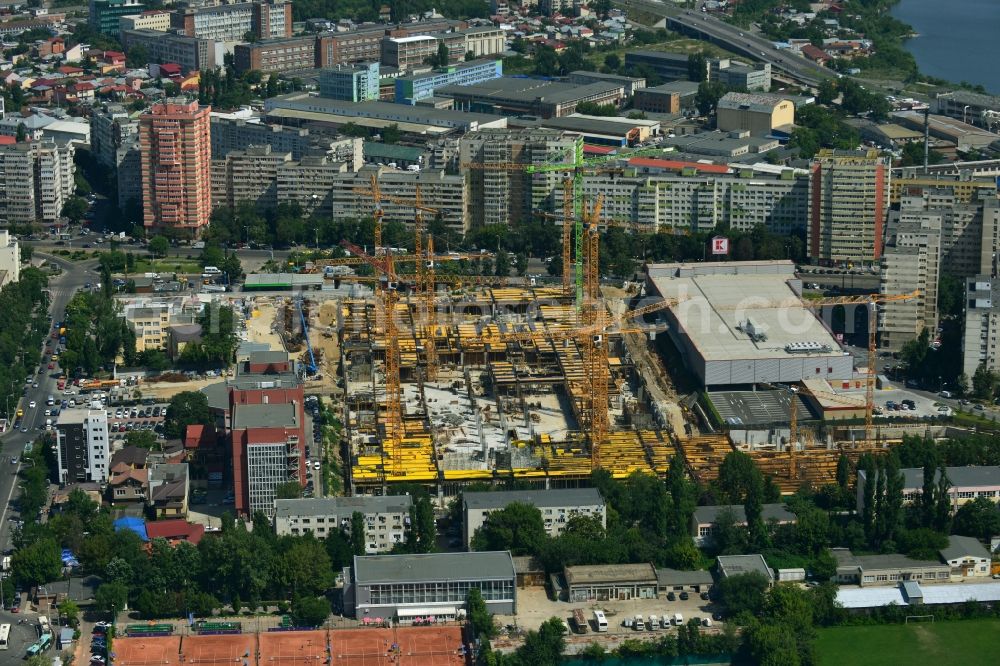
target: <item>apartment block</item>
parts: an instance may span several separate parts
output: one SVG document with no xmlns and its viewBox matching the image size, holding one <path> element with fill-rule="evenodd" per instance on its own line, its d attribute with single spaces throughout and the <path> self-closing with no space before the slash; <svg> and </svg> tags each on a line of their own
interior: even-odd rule
<svg viewBox="0 0 1000 666">
<path fill-rule="evenodd" d="M 272 39 L 249 43 L 242 43 L 234 45 L 233 58 L 235 70 L 240 73 L 252 70 L 256 70 L 266 73 L 278 73 L 291 70 L 310 69 L 316 67 L 316 38 L 311 36 L 298 36 Z"/>
<path fill-rule="evenodd" d="M 355 102 L 371 101 L 379 99 L 379 74 L 380 68 L 379 61 L 354 65 L 339 65 L 321 70 L 319 78 L 319 92 L 322 97 Z"/>
<path fill-rule="evenodd" d="M 144 11 L 144 4 L 139 0 L 90 0 L 89 5 L 88 24 L 91 29 L 108 36 L 116 38 L 119 34 L 119 18 L 124 16 L 140 14 Z"/>
<path fill-rule="evenodd" d="M 498 78 L 503 75 L 502 60 L 481 59 L 456 64 L 427 73 L 396 77 L 395 82 L 395 102 L 401 104 L 413 104 L 421 100 L 433 97 L 436 88 L 449 85 L 465 86 Z"/>
<path fill-rule="evenodd" d="M 171 320 L 169 308 L 164 306 L 130 308 L 125 311 L 125 322 L 136 336 L 136 352 L 157 349 L 165 349 L 167 340 L 167 328 Z"/>
<path fill-rule="evenodd" d="M 945 468 L 945 473 L 951 486 L 948 493 L 952 509 L 956 510 L 966 503 L 979 498 L 984 498 L 996 503 L 1000 500 L 1000 466 L 950 466 Z M 904 504 L 908 505 L 917 501 L 922 493 L 923 483 L 923 468 L 905 468 L 901 470 L 904 478 L 903 495 Z M 859 512 L 863 510 L 865 495 L 864 491 L 867 480 L 865 471 L 859 468 L 856 489 L 856 507 Z M 934 478 L 935 486 L 939 480 L 940 472 L 936 470 Z"/>
<path fill-rule="evenodd" d="M 385 65 L 395 67 L 402 71 L 407 71 L 416 66 L 423 65 L 428 58 L 437 55 L 439 40 L 429 35 L 414 35 L 403 37 L 384 37 L 381 44 L 381 63 Z"/>
<path fill-rule="evenodd" d="M 301 159 L 309 150 L 313 140 L 308 129 L 268 124 L 231 116 L 228 114 L 212 112 L 210 116 L 211 152 L 213 161 L 223 159 L 229 152 L 243 150 L 251 146 L 269 145 L 275 152 L 290 152 L 293 159 Z"/>
<path fill-rule="evenodd" d="M 745 231 L 761 226 L 776 234 L 787 235 L 804 227 L 809 213 L 809 181 L 807 175 L 788 168 L 777 174 L 755 172 L 749 168 L 736 173 L 704 173 L 692 167 L 681 166 L 673 173 L 641 174 L 634 168 L 626 168 L 621 174 L 599 173 L 584 175 L 582 182 L 583 195 L 592 201 L 603 194 L 601 222 L 626 221 L 632 226 L 650 232 L 692 233 L 710 231 L 720 226 Z M 546 207 L 552 209 L 561 206 L 563 185 L 560 181 L 555 186 Z"/>
<path fill-rule="evenodd" d="M 553 537 L 562 533 L 573 516 L 586 516 L 596 518 L 602 526 L 606 526 L 606 507 L 605 502 L 599 491 L 593 488 L 568 488 L 564 489 L 509 491 L 467 492 L 462 495 L 463 525 L 463 541 L 466 547 L 471 547 L 471 542 L 477 530 L 484 524 L 491 513 L 501 510 L 513 503 L 527 504 L 539 509 L 547 534 Z"/>
<path fill-rule="evenodd" d="M 861 264 L 868 266 L 877 266 L 881 260 L 885 218 L 888 207 L 890 172 L 888 162 L 876 150 L 846 151 L 823 149 L 811 163 L 810 190 L 810 217 L 807 229 L 807 250 L 811 261 L 827 265 Z"/>
<path fill-rule="evenodd" d="M 132 118 L 129 112 L 123 105 L 115 103 L 106 103 L 93 108 L 90 115 L 91 137 L 91 152 L 99 163 L 108 167 L 117 166 L 117 152 L 120 147 L 128 142 L 131 137 L 138 136 L 138 121 Z"/>
<path fill-rule="evenodd" d="M 1000 345 L 997 340 L 1000 333 L 1000 280 L 990 275 L 986 274 L 967 278 L 965 284 L 963 341 L 963 372 L 970 380 L 981 364 L 994 371 L 1000 369 Z"/>
<path fill-rule="evenodd" d="M 625 52 L 624 65 L 626 71 L 637 72 L 641 66 L 648 68 L 664 81 L 689 80 L 689 73 L 688 56 L 684 54 L 640 50 Z M 705 78 L 708 78 L 710 63 L 706 62 Z"/>
<path fill-rule="evenodd" d="M 885 250 L 882 260 L 880 294 L 905 294 L 919 289 L 919 296 L 910 300 L 889 302 L 882 305 L 879 313 L 880 349 L 899 352 L 905 344 L 920 334 L 924 327 L 935 332 L 938 321 L 937 299 L 942 257 L 940 217 L 922 216 L 917 219 L 910 219 L 894 210 L 890 215 Z"/>
<path fill-rule="evenodd" d="M 733 61 L 727 58 L 711 60 L 709 79 L 720 83 L 733 90 L 759 91 L 766 92 L 770 90 L 772 77 L 770 63 L 760 63 L 753 65 Z"/>
<path fill-rule="evenodd" d="M 140 118 L 140 136 L 143 194 L 144 226 L 151 230 L 170 229 L 196 235 L 208 224 L 211 210 L 210 139 L 209 107 L 199 107 L 198 102 L 176 99 L 152 105 Z"/>
<path fill-rule="evenodd" d="M 364 217 L 372 213 L 371 201 L 356 194 L 354 188 L 368 188 L 372 173 L 377 173 L 381 189 L 404 201 L 415 200 L 418 186 L 421 198 L 425 206 L 438 209 L 443 223 L 462 234 L 469 230 L 472 213 L 467 182 L 463 176 L 446 174 L 442 171 L 401 171 L 385 167 L 365 167 L 356 173 L 344 173 L 335 177 L 330 194 L 331 213 L 334 218 L 350 219 Z M 405 205 L 382 201 L 383 221 L 397 221 L 408 226 L 413 226 L 413 210 Z"/>
<path fill-rule="evenodd" d="M 19 281 L 21 261 L 20 256 L 20 245 L 16 238 L 12 237 L 7 229 L 0 229 L 0 288 L 9 284 Z"/>
<path fill-rule="evenodd" d="M 278 166 L 277 173 L 277 203 L 297 203 L 302 210 L 304 216 L 320 215 L 329 217 L 334 214 L 334 194 L 336 186 L 341 183 L 349 171 L 349 164 L 339 160 L 332 156 L 309 156 L 297 161 L 288 161 Z"/>
<path fill-rule="evenodd" d="M 184 72 L 216 69 L 215 40 L 192 37 L 174 33 L 140 29 L 123 31 L 120 36 L 124 47 L 127 50 L 139 45 L 145 48 L 151 63 L 174 63 L 180 66 Z"/>
<path fill-rule="evenodd" d="M 475 59 L 484 58 L 501 54 L 506 50 L 506 43 L 505 30 L 492 26 L 482 26 L 455 31 L 464 35 L 465 44 L 464 48 L 465 54 L 471 53 Z"/>
<path fill-rule="evenodd" d="M 212 161 L 212 178 L 213 182 L 212 201 L 213 207 L 224 206 L 234 209 L 245 202 L 251 204 L 260 212 L 276 209 L 278 202 L 278 171 L 281 166 L 291 161 L 292 157 L 290 152 L 276 152 L 268 145 L 262 146 L 251 146 L 242 151 L 234 151 L 227 154 L 224 159 Z"/>
<path fill-rule="evenodd" d="M 467 173 L 471 218 L 471 226 L 500 224 L 507 226 L 529 220 L 536 208 L 543 209 L 547 199 L 564 177 L 562 173 L 529 174 L 519 169 L 496 168 L 509 164 L 528 166 L 554 162 L 572 162 L 577 152 L 582 150 L 582 138 L 556 130 L 534 129 L 514 130 L 486 129 L 468 133 L 460 141 L 460 162 Z"/>
<path fill-rule="evenodd" d="M 73 143 L 60 146 L 48 141 L 20 143 L 0 146 L 0 181 L 5 184 L 0 190 L 0 220 L 10 223 L 42 222 L 55 223 L 60 220 L 63 204 L 74 192 L 75 165 L 73 159 L 75 148 Z"/>
<path fill-rule="evenodd" d="M 312 533 L 316 537 L 322 539 L 339 530 L 350 536 L 355 512 L 362 515 L 365 528 L 365 554 L 387 553 L 396 545 L 403 543 L 410 528 L 410 511 L 413 499 L 408 495 L 396 496 L 365 496 L 275 500 L 274 528 L 278 536 Z"/>
<path fill-rule="evenodd" d="M 894 205 L 899 203 L 903 194 L 918 189 L 930 188 L 935 189 L 944 189 L 953 194 L 956 200 L 965 203 L 981 198 L 981 194 L 996 194 L 996 184 L 995 180 L 974 176 L 970 171 L 963 171 L 957 175 L 925 175 L 909 168 L 894 170 L 893 177 L 890 184 L 890 203 Z"/>
<path fill-rule="evenodd" d="M 225 42 L 243 42 L 248 32 L 256 39 L 286 38 L 292 36 L 292 3 L 281 0 L 270 0 L 261 2 L 249 2 L 185 8 L 176 10 L 172 13 L 171 26 L 182 31 L 186 36 L 205 38 Z"/>
<path fill-rule="evenodd" d="M 103 483 L 108 479 L 110 464 L 110 442 L 108 434 L 107 415 L 103 409 L 95 410 L 79 408 L 62 410 L 55 428 L 57 440 L 56 444 L 57 466 L 60 484 L 80 482 L 90 482 Z"/>
<path fill-rule="evenodd" d="M 118 19 L 119 23 L 119 33 L 123 30 L 152 30 L 162 32 L 166 32 L 170 29 L 172 12 L 161 10 L 149 10 L 138 14 L 123 16 Z"/>
<path fill-rule="evenodd" d="M 131 206 L 142 206 L 142 179 L 135 176 L 142 173 L 142 164 L 138 134 L 129 137 L 127 142 L 117 149 L 115 154 L 116 176 L 118 185 L 117 192 L 119 208 L 123 210 Z"/>
</svg>

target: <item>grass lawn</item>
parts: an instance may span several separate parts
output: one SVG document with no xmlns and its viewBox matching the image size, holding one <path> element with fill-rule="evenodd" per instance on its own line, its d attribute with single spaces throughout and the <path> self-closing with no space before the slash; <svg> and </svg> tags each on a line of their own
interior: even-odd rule
<svg viewBox="0 0 1000 666">
<path fill-rule="evenodd" d="M 995 647 L 996 632 L 1000 631 L 1000 619 L 982 619 L 942 622 L 919 622 L 906 625 L 890 625 L 828 628 L 820 630 L 817 645 L 820 666 L 879 666 L 910 663 L 932 665 L 991 666 L 998 663 Z"/>
<path fill-rule="evenodd" d="M 135 268 L 130 272 L 135 273 L 157 272 L 158 273 L 201 273 L 202 269 L 201 263 L 197 261 L 173 257 L 172 258 L 156 259 L 138 259 L 135 263 Z"/>
</svg>

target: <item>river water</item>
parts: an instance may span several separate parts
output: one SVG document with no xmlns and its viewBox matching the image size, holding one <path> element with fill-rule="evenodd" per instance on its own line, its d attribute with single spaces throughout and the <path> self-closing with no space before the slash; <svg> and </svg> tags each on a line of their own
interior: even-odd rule
<svg viewBox="0 0 1000 666">
<path fill-rule="evenodd" d="M 900 0 L 892 10 L 892 16 L 912 26 L 918 36 L 907 41 L 904 46 L 914 57 L 921 73 L 955 82 L 964 81 L 983 85 L 990 93 L 1000 93 L 1000 69 L 997 65 L 998 32 L 1000 32 L 1000 0 Z"/>
</svg>

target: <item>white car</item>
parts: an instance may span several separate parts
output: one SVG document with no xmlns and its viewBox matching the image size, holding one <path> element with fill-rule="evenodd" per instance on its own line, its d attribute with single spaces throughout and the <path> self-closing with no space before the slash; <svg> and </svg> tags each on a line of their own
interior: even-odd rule
<svg viewBox="0 0 1000 666">
<path fill-rule="evenodd" d="M 32 409 L 36 408 L 36 401 L 33 401 L 33 400 L 29 402 L 29 408 Z"/>
<path fill-rule="evenodd" d="M 313 464 L 313 468 L 316 470 L 320 470 L 323 464 L 319 461 L 315 461 Z"/>
</svg>

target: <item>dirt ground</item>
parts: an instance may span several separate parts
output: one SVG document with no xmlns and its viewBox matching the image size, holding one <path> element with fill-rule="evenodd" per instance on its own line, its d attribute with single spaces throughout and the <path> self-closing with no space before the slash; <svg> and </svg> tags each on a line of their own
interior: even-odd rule
<svg viewBox="0 0 1000 666">
<path fill-rule="evenodd" d="M 221 377 L 211 377 L 203 379 L 185 381 L 183 382 L 166 382 L 144 383 L 139 387 L 143 397 L 151 397 L 163 400 L 167 400 L 176 394 L 185 391 L 197 391 L 209 385 L 222 381 Z"/>
<path fill-rule="evenodd" d="M 275 328 L 276 322 L 276 307 L 269 301 L 258 301 L 255 306 L 256 316 L 250 317 L 247 322 L 249 341 L 268 344 L 271 349 L 276 350 L 284 349 L 283 343 Z"/>
</svg>

